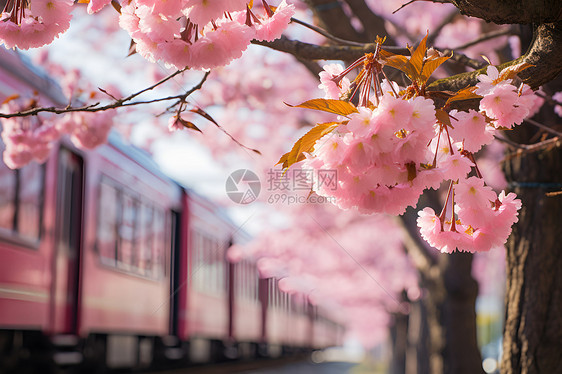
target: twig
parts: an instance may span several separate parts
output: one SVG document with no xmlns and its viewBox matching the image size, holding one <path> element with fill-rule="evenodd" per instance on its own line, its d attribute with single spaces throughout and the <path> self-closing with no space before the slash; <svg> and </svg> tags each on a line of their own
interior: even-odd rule
<svg viewBox="0 0 562 374">
<path fill-rule="evenodd" d="M 452 22 L 454 18 L 458 16 L 459 12 L 457 8 L 455 10 L 448 14 L 442 21 L 432 32 L 429 36 L 427 40 L 427 44 L 429 45 L 433 45 L 435 41 L 444 27 Z"/>
<path fill-rule="evenodd" d="M 293 17 L 291 19 L 292 22 L 299 24 L 316 32 L 321 35 L 342 45 L 346 45 L 362 47 L 366 44 L 360 43 L 339 38 L 331 34 L 327 31 L 321 28 L 307 23 Z"/>
<path fill-rule="evenodd" d="M 512 35 L 514 34 L 513 30 L 509 29 L 506 30 L 499 30 L 487 33 L 482 35 L 478 38 L 472 41 L 456 47 L 452 49 L 455 50 L 460 50 L 465 49 L 485 41 L 499 37 L 508 35 Z"/>
<path fill-rule="evenodd" d="M 494 135 L 494 139 L 495 139 L 508 145 L 516 149 L 523 150 L 521 149 L 525 149 L 525 146 L 518 143 L 514 142 L 509 139 L 500 137 L 496 135 Z"/>
<path fill-rule="evenodd" d="M 558 137 L 562 137 L 562 133 L 553 129 L 534 120 L 530 119 L 525 119 L 524 122 L 526 122 L 537 127 Z"/>
<path fill-rule="evenodd" d="M 210 73 L 210 71 L 206 73 L 198 84 L 182 94 L 149 100 L 130 102 L 134 98 L 162 84 L 186 70 L 185 68 L 177 71 L 149 87 L 106 105 L 100 106 L 100 102 L 95 102 L 97 103 L 76 107 L 68 106 L 64 108 L 48 107 L 40 107 L 9 114 L 0 113 L 0 118 L 8 118 L 32 116 L 41 113 L 49 113 L 60 114 L 74 112 L 97 112 L 124 107 L 148 104 L 165 101 L 178 100 L 173 106 L 185 101 L 185 99 L 195 91 L 200 89 L 206 80 Z"/>
<path fill-rule="evenodd" d="M 451 1 L 447 0 L 411 0 L 406 3 L 405 3 L 397 9 L 391 14 L 394 14 L 398 12 L 398 11 L 411 4 L 418 1 L 424 1 L 436 3 L 451 3 Z"/>
</svg>

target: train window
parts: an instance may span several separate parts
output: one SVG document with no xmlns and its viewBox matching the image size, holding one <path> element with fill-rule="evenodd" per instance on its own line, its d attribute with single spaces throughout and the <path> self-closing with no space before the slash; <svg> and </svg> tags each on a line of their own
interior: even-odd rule
<svg viewBox="0 0 562 374">
<path fill-rule="evenodd" d="M 192 237 L 192 251 L 193 261 L 191 267 L 191 279 L 193 279 L 194 285 L 197 290 L 203 290 L 203 286 L 205 282 L 203 278 L 203 236 L 199 231 L 195 230 L 194 229 Z"/>
<path fill-rule="evenodd" d="M 135 255 L 134 251 L 135 245 L 135 236 L 137 228 L 137 203 L 135 199 L 127 194 L 123 194 L 122 199 L 122 216 L 121 223 L 119 227 L 119 245 L 117 255 L 118 266 L 130 271 L 135 266 Z"/>
<path fill-rule="evenodd" d="M 31 163 L 20 169 L 19 174 L 20 183 L 19 184 L 18 219 L 17 227 L 20 235 L 30 239 L 38 239 L 40 232 L 40 223 L 42 200 L 41 202 L 43 182 L 43 167 L 36 163 Z"/>
<path fill-rule="evenodd" d="M 170 217 L 166 218 L 166 212 L 147 201 L 142 201 L 126 189 L 118 187 L 105 176 L 100 184 L 99 212 L 96 245 L 102 264 L 113 266 L 125 271 L 153 279 L 159 279 L 166 274 L 166 248 L 171 247 L 171 226 Z"/>
<path fill-rule="evenodd" d="M 115 265 L 117 249 L 117 232 L 120 202 L 118 190 L 106 183 L 101 182 L 100 186 L 99 211 L 104 213 L 99 215 L 97 239 L 97 247 L 102 263 L 111 265 Z"/>
<path fill-rule="evenodd" d="M 153 255 L 154 241 L 154 232 L 153 228 L 154 220 L 154 208 L 146 204 L 142 204 L 140 214 L 140 225 L 141 233 L 140 250 L 138 266 L 142 274 L 149 275 L 152 273 L 154 253 Z"/>
<path fill-rule="evenodd" d="M 16 171 L 10 169 L 2 162 L 0 162 L 0 228 L 12 231 L 14 228 L 14 220 L 16 204 L 16 196 L 17 178 Z M 2 149 L 2 145 L 0 142 L 0 150 Z"/>
<path fill-rule="evenodd" d="M 40 233 L 42 201 L 43 185 L 43 167 L 37 163 L 33 162 L 18 170 L 11 170 L 4 163 L 0 162 L 0 228 L 25 239 L 35 241 L 39 239 Z M 2 150 L 2 146 L 0 143 L 0 153 Z"/>
<path fill-rule="evenodd" d="M 164 257 L 166 252 L 165 250 L 167 242 L 166 231 L 166 221 L 164 212 L 160 209 L 156 209 L 154 216 L 154 247 L 153 252 L 154 256 L 153 271 L 153 278 L 160 279 L 164 274 L 165 259 Z"/>
</svg>

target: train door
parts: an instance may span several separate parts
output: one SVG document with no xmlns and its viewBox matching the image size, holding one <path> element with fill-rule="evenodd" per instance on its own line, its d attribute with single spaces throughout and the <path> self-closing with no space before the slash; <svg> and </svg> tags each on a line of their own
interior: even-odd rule
<svg viewBox="0 0 562 374">
<path fill-rule="evenodd" d="M 55 272 L 54 323 L 55 333 L 76 334 L 78 329 L 79 301 L 79 275 L 82 232 L 83 190 L 83 159 L 65 148 L 61 148 L 59 153 L 58 168 L 57 193 L 56 230 Z"/>
<path fill-rule="evenodd" d="M 178 336 L 179 332 L 179 319 L 180 307 L 179 309 L 181 292 L 186 292 L 185 289 L 182 289 L 185 285 L 181 283 L 181 262 L 183 260 L 180 254 L 181 250 L 180 240 L 181 226 L 180 213 L 176 212 L 172 212 L 172 248 L 171 263 L 170 267 L 171 271 L 170 284 L 170 296 L 171 294 L 170 303 L 170 335 L 174 336 Z"/>
</svg>

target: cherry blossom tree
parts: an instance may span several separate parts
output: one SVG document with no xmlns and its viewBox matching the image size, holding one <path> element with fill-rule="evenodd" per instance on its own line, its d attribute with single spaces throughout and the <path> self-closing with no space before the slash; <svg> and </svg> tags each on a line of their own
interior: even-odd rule
<svg viewBox="0 0 562 374">
<path fill-rule="evenodd" d="M 92 14 L 111 4 L 118 13 L 117 23 L 132 39 L 128 52 L 177 70 L 142 90 L 126 96 L 104 89 L 94 95 L 94 90 L 74 87 L 75 79 L 67 82 L 67 103 L 44 103 L 35 98 L 11 97 L 4 102 L 0 116 L 3 120 L 4 161 L 15 169 L 34 159 L 44 160 L 52 143 L 65 133 L 78 145 L 91 148 L 105 141 L 116 109 L 165 102 L 168 106 L 160 109 L 159 116 L 166 115 L 170 129 L 202 130 L 193 118 L 209 122 L 247 150 L 254 151 L 266 142 L 274 143 L 272 136 L 246 137 L 243 119 L 231 131 L 206 106 L 190 103 L 189 96 L 206 86 L 210 73 L 182 93 L 140 100 L 142 96 L 177 78 L 188 68 L 217 71 L 244 54 L 251 42 L 293 55 L 303 68 L 318 76 L 325 96 L 290 100 L 290 94 L 279 89 L 279 100 L 298 107 L 331 113 L 332 118 L 325 120 L 294 113 L 303 109 L 264 110 L 270 131 L 286 121 L 296 132 L 304 124 L 313 125 L 278 162 L 289 171 L 300 166 L 315 172 L 337 170 L 337 189 L 333 190 L 312 181 L 313 193 L 333 200 L 339 208 L 366 213 L 401 215 L 405 230 L 404 240 L 411 260 L 420 275 L 421 287 L 429 290 L 423 306 L 429 328 L 426 336 L 429 361 L 419 372 L 481 372 L 475 341 L 474 316 L 475 283 L 471 275 L 471 254 L 459 252 L 491 251 L 505 243 L 514 226 L 507 253 L 507 313 L 502 370 L 506 372 L 555 372 L 560 369 L 560 315 L 557 311 L 562 285 L 556 272 L 560 267 L 556 233 L 557 192 L 545 196 L 545 191 L 560 189 L 558 139 L 560 133 L 553 129 L 554 108 L 559 111 L 557 76 L 562 69 L 559 1 L 451 1 L 451 5 L 410 3 L 394 15 L 401 3 L 347 0 L 340 2 L 311 0 L 306 3 L 314 18 L 306 23 L 294 17 L 296 12 L 306 18 L 304 4 L 255 4 L 237 0 L 215 4 L 188 0 L 160 2 L 148 0 L 114 1 L 89 1 L 87 12 Z M 39 1 L 7 0 L 2 15 L 0 39 L 7 48 L 31 49 L 51 42 L 69 27 L 74 2 L 65 0 Z M 496 137 L 516 150 L 503 165 L 515 193 L 494 192 L 480 171 L 477 152 Z M 313 38 L 310 43 L 295 27 L 311 29 L 326 39 Z M 271 78 L 273 86 L 286 77 L 300 79 L 287 70 Z M 542 112 L 544 120 L 531 119 L 546 98 L 549 103 Z M 480 20 L 498 24 L 535 25 L 531 28 L 489 26 Z M 238 117 L 241 105 L 232 105 L 226 116 Z M 319 65 L 315 60 L 342 60 L 345 64 Z M 444 180 L 447 184 L 441 202 L 437 192 Z M 293 230 L 292 235 L 311 241 L 307 234 Z M 531 91 L 550 84 L 539 97 Z M 226 103 L 239 98 L 235 89 Z M 477 58 L 479 53 L 487 53 L 488 61 Z M 251 71 L 260 64 L 239 67 Z M 388 284 L 394 295 L 401 291 Z M 282 154 L 278 146 L 267 148 Z M 306 263 L 306 257 L 292 256 Z M 310 277 L 321 278 L 311 270 Z M 427 48 L 433 43 L 441 49 Z M 282 35 L 290 21 L 293 25 Z M 402 48 L 408 42 L 416 46 Z"/>
</svg>

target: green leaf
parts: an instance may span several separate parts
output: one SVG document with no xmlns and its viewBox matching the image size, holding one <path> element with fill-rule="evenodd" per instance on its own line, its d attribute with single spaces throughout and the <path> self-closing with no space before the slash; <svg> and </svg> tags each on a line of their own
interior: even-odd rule
<svg viewBox="0 0 562 374">
<path fill-rule="evenodd" d="M 347 101 L 330 99 L 313 99 L 302 103 L 298 105 L 292 105 L 285 103 L 287 105 L 291 107 L 296 107 L 305 108 L 323 111 L 345 116 L 349 115 L 349 114 L 358 112 L 355 106 Z"/>
<path fill-rule="evenodd" d="M 277 164 L 282 164 L 283 169 L 288 168 L 294 164 L 305 159 L 304 153 L 311 153 L 318 139 L 329 133 L 340 125 L 347 123 L 337 122 L 329 122 L 327 123 L 322 123 L 315 126 L 299 139 L 297 141 L 292 148 L 291 151 L 283 155 L 280 159 Z"/>
</svg>

